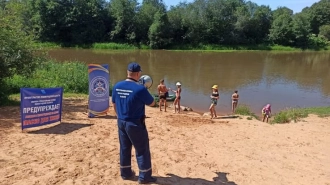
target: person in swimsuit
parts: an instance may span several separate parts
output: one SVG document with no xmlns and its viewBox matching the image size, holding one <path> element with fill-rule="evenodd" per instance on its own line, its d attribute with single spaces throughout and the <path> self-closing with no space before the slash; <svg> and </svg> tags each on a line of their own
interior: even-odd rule
<svg viewBox="0 0 330 185">
<path fill-rule="evenodd" d="M 266 118 L 266 120 L 267 124 L 268 122 L 269 117 L 270 119 L 271 110 L 271 106 L 272 105 L 268 104 L 267 105 L 263 107 L 262 111 L 263 119 L 262 121 L 264 122 Z"/>
<path fill-rule="evenodd" d="M 160 84 L 158 86 L 159 103 L 160 112 L 161 110 L 162 112 L 162 104 L 164 105 L 165 113 L 166 111 L 166 94 L 168 91 L 168 90 L 165 85 L 164 83 L 164 79 L 162 79 L 161 81 L 160 79 Z"/>
<path fill-rule="evenodd" d="M 212 90 L 212 95 L 210 96 L 211 100 L 211 104 L 209 109 L 211 114 L 211 119 L 215 118 L 217 117 L 215 107 L 217 104 L 218 98 L 219 100 L 218 85 L 213 85 L 212 89 L 213 91 Z"/>
<path fill-rule="evenodd" d="M 179 82 L 176 83 L 177 89 L 178 90 L 171 90 L 176 93 L 176 97 L 174 101 L 174 104 L 175 110 L 174 112 L 175 114 L 177 109 L 179 114 L 181 109 L 180 107 L 181 91 L 181 83 Z"/>
<path fill-rule="evenodd" d="M 235 113 L 235 109 L 237 108 L 239 97 L 237 89 L 234 93 L 233 95 L 232 93 L 232 113 L 234 114 Z"/>
</svg>

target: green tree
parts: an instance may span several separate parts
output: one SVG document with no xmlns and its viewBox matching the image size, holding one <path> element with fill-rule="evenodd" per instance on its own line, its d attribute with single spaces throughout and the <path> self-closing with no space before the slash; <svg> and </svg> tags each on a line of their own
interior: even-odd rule
<svg viewBox="0 0 330 185">
<path fill-rule="evenodd" d="M 28 75 L 32 73 L 34 68 L 37 64 L 37 57 L 34 55 L 35 51 L 33 47 L 33 37 L 28 33 L 24 31 L 21 16 L 24 8 L 21 3 L 17 1 L 13 1 L 8 3 L 0 13 L 0 104 L 7 97 L 8 93 L 6 88 L 4 84 L 4 78 L 11 77 L 15 74 L 19 74 Z"/>
<path fill-rule="evenodd" d="M 24 14 L 25 29 L 35 32 L 36 38 L 41 41 L 47 41 L 59 43 L 64 45 L 83 44 L 89 44 L 95 42 L 99 42 L 104 39 L 110 26 L 107 12 L 105 8 L 106 2 L 103 0 L 77 0 L 73 1 L 61 0 L 27 0 L 23 2 L 27 8 Z"/>
<path fill-rule="evenodd" d="M 166 8 L 165 5 L 162 0 L 143 0 L 138 12 L 137 19 L 137 31 L 138 29 L 137 37 L 139 41 L 140 42 L 144 44 L 148 44 L 149 40 L 148 32 L 149 32 L 150 27 L 153 23 L 155 14 L 159 11 L 162 12 L 166 12 Z"/>
<path fill-rule="evenodd" d="M 73 19 L 73 23 L 71 32 L 73 43 L 78 44 L 89 44 L 102 41 L 106 36 L 106 32 L 112 25 L 106 25 L 112 22 L 108 19 L 108 15 L 105 6 L 105 0 L 75 0 L 71 12 Z"/>
<path fill-rule="evenodd" d="M 74 21 L 73 16 L 71 13 L 72 7 L 73 9 L 71 1 L 61 0 L 38 0 L 36 3 L 37 9 L 40 16 L 40 37 L 41 41 L 61 43 L 65 45 L 70 45 L 72 42 L 72 38 L 73 36 L 71 30 L 73 29 Z"/>
<path fill-rule="evenodd" d="M 322 0 L 318 2 L 313 4 L 308 10 L 308 11 L 310 18 L 311 23 L 312 31 L 314 34 L 318 34 L 320 30 L 318 29 L 323 25 L 325 25 L 330 24 L 330 0 Z"/>
<path fill-rule="evenodd" d="M 310 23 L 308 19 L 308 15 L 301 13 L 297 14 L 296 13 L 293 17 L 292 26 L 292 30 L 294 37 L 294 42 L 296 46 L 303 48 L 307 48 L 308 46 L 309 35 L 311 30 L 310 25 Z"/>
<path fill-rule="evenodd" d="M 330 40 L 330 24 L 328 25 L 324 25 L 319 28 L 320 31 L 319 34 L 320 35 L 327 39 L 329 42 Z"/>
<path fill-rule="evenodd" d="M 272 23 L 270 31 L 269 37 L 272 42 L 276 44 L 287 45 L 292 45 L 293 43 L 293 39 L 292 22 L 292 18 L 291 11 L 287 11 L 289 10 L 286 8 L 281 8 L 277 10 L 275 10 L 274 15 L 274 20 Z"/>
<path fill-rule="evenodd" d="M 172 8 L 167 13 L 169 21 L 169 25 L 171 26 L 171 32 L 172 44 L 176 44 L 181 45 L 187 42 L 186 35 L 187 32 L 189 28 L 185 23 L 185 19 L 184 17 L 187 7 L 187 3 L 180 3 L 180 4 L 174 7 L 170 7 Z"/>
<path fill-rule="evenodd" d="M 112 40 L 116 41 L 117 42 L 128 42 L 132 43 L 136 42 L 136 21 L 137 1 L 135 0 L 112 0 L 110 4 L 110 13 L 114 20 L 113 28 L 110 34 Z"/>
<path fill-rule="evenodd" d="M 269 33 L 269 30 L 271 25 L 272 17 L 272 13 L 270 8 L 266 6 L 259 6 L 256 4 L 251 2 L 247 2 L 246 4 L 240 7 L 238 7 L 236 11 L 237 21 L 235 25 L 235 29 L 237 32 L 238 37 L 236 42 L 243 44 L 255 44 L 264 42 L 266 38 Z"/>
<path fill-rule="evenodd" d="M 293 15 L 293 10 L 290 9 L 286 7 L 281 7 L 283 6 L 277 8 L 277 9 L 273 11 L 273 18 L 276 19 L 279 17 L 284 14 L 291 16 Z"/>
<path fill-rule="evenodd" d="M 7 3 L 7 0 L 0 0 L 0 9 L 4 9 Z"/>
<path fill-rule="evenodd" d="M 150 26 L 149 33 L 149 37 L 150 47 L 154 49 L 161 49 L 165 48 L 165 46 L 169 44 L 169 37 L 168 20 L 166 12 L 157 11 L 154 17 L 154 23 Z"/>
<path fill-rule="evenodd" d="M 235 29 L 235 24 L 237 21 L 237 17 L 235 13 L 240 7 L 244 6 L 244 0 L 212 0 L 208 1 L 204 1 L 207 3 L 206 14 L 206 23 L 205 21 L 206 27 L 205 39 L 210 43 L 215 44 L 236 44 L 240 41 L 237 40 L 237 33 Z"/>
<path fill-rule="evenodd" d="M 265 41 L 269 33 L 271 26 L 272 20 L 273 22 L 272 12 L 269 6 L 258 6 L 255 11 L 253 17 L 253 23 L 255 30 L 253 36 L 255 39 L 256 43 L 261 43 Z"/>
<path fill-rule="evenodd" d="M 185 11 L 183 11 L 182 20 L 183 27 L 187 27 L 187 31 L 183 37 L 186 41 L 188 43 L 194 45 L 202 43 L 208 43 L 207 39 L 205 38 L 205 34 L 208 30 L 207 29 L 206 31 L 208 22 L 207 21 L 207 17 L 205 11 L 206 7 L 204 1 L 205 0 L 197 0 L 193 3 L 189 4 L 185 7 Z"/>
</svg>

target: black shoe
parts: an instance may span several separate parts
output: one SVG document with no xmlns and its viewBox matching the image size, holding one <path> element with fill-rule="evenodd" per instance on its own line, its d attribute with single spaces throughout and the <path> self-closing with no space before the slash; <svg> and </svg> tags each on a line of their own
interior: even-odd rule
<svg viewBox="0 0 330 185">
<path fill-rule="evenodd" d="M 151 179 L 145 180 L 140 180 L 139 178 L 138 183 L 140 184 L 144 184 L 153 183 L 157 181 L 157 178 L 153 177 L 149 178 Z"/>
<path fill-rule="evenodd" d="M 122 176 L 123 181 L 124 180 L 134 180 L 135 176 L 135 172 L 132 170 L 131 176 L 127 177 L 124 177 Z"/>
</svg>

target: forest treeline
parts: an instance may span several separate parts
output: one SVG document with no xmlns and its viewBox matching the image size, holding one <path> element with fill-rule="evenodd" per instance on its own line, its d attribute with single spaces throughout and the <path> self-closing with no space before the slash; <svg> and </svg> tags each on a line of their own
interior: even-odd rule
<svg viewBox="0 0 330 185">
<path fill-rule="evenodd" d="M 146 45 L 153 49 L 165 49 L 189 45 L 189 46 L 206 45 L 256 45 L 261 44 L 270 45 L 274 44 L 309 49 L 314 49 L 326 47 L 330 38 L 330 0 L 322 0 L 309 7 L 304 8 L 301 12 L 297 13 L 286 7 L 279 7 L 273 11 L 268 5 L 259 5 L 251 1 L 237 0 L 196 0 L 190 3 L 180 3 L 175 6 L 167 7 L 162 0 L 143 0 L 140 5 L 137 0 L 112 0 L 108 1 L 102 0 L 0 0 L 0 16 L 14 15 L 22 25 L 22 31 L 33 36 L 37 42 L 53 42 L 63 46 L 82 45 L 89 45 L 95 43 L 105 43 L 109 42 L 139 45 Z M 11 25 L 15 22 L 6 22 Z"/>
<path fill-rule="evenodd" d="M 59 65 L 52 62 L 45 57 L 36 43 L 53 43 L 63 46 L 70 46 L 93 47 L 101 43 L 142 48 L 161 49 L 189 49 L 218 46 L 225 46 L 229 48 L 246 47 L 273 47 L 289 46 L 283 48 L 322 49 L 329 49 L 330 29 L 330 0 L 322 0 L 309 7 L 304 8 L 301 12 L 295 13 L 287 7 L 279 7 L 275 10 L 271 10 L 269 6 L 259 5 L 249 1 L 237 0 L 196 0 L 190 3 L 181 3 L 175 6 L 168 7 L 160 0 L 143 0 L 141 4 L 134 0 L 113 0 L 109 1 L 101 0 L 0 0 L 0 105 L 7 104 L 9 95 L 15 93 L 19 93 L 19 88 L 24 86 L 35 87 L 51 87 L 58 86 L 54 82 L 62 83 L 68 79 L 80 79 L 74 82 L 75 86 L 66 87 L 66 92 L 81 92 L 76 89 L 78 82 L 85 83 L 79 73 L 68 73 L 68 75 L 61 75 L 61 80 L 55 80 L 50 74 L 63 74 L 58 71 Z M 70 68 L 83 73 L 85 65 L 73 63 Z M 76 74 L 77 78 L 70 76 Z M 52 77 L 48 79 L 44 76 Z"/>
</svg>

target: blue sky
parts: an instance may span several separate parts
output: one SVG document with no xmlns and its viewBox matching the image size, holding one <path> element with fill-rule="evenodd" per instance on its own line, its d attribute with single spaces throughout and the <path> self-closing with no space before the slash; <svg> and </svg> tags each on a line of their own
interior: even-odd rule
<svg viewBox="0 0 330 185">
<path fill-rule="evenodd" d="M 273 10 L 280 6 L 285 6 L 293 10 L 295 14 L 296 13 L 299 12 L 304 8 L 308 6 L 309 7 L 314 3 L 320 1 L 318 0 L 251 0 L 251 1 L 256 3 L 259 5 L 269 5 L 271 8 Z M 184 2 L 185 0 L 163 0 L 163 1 L 166 5 L 168 7 L 176 5 L 180 2 Z M 186 0 L 187 3 L 188 2 L 192 2 L 195 0 Z M 141 2 L 142 0 L 138 1 Z"/>
</svg>

